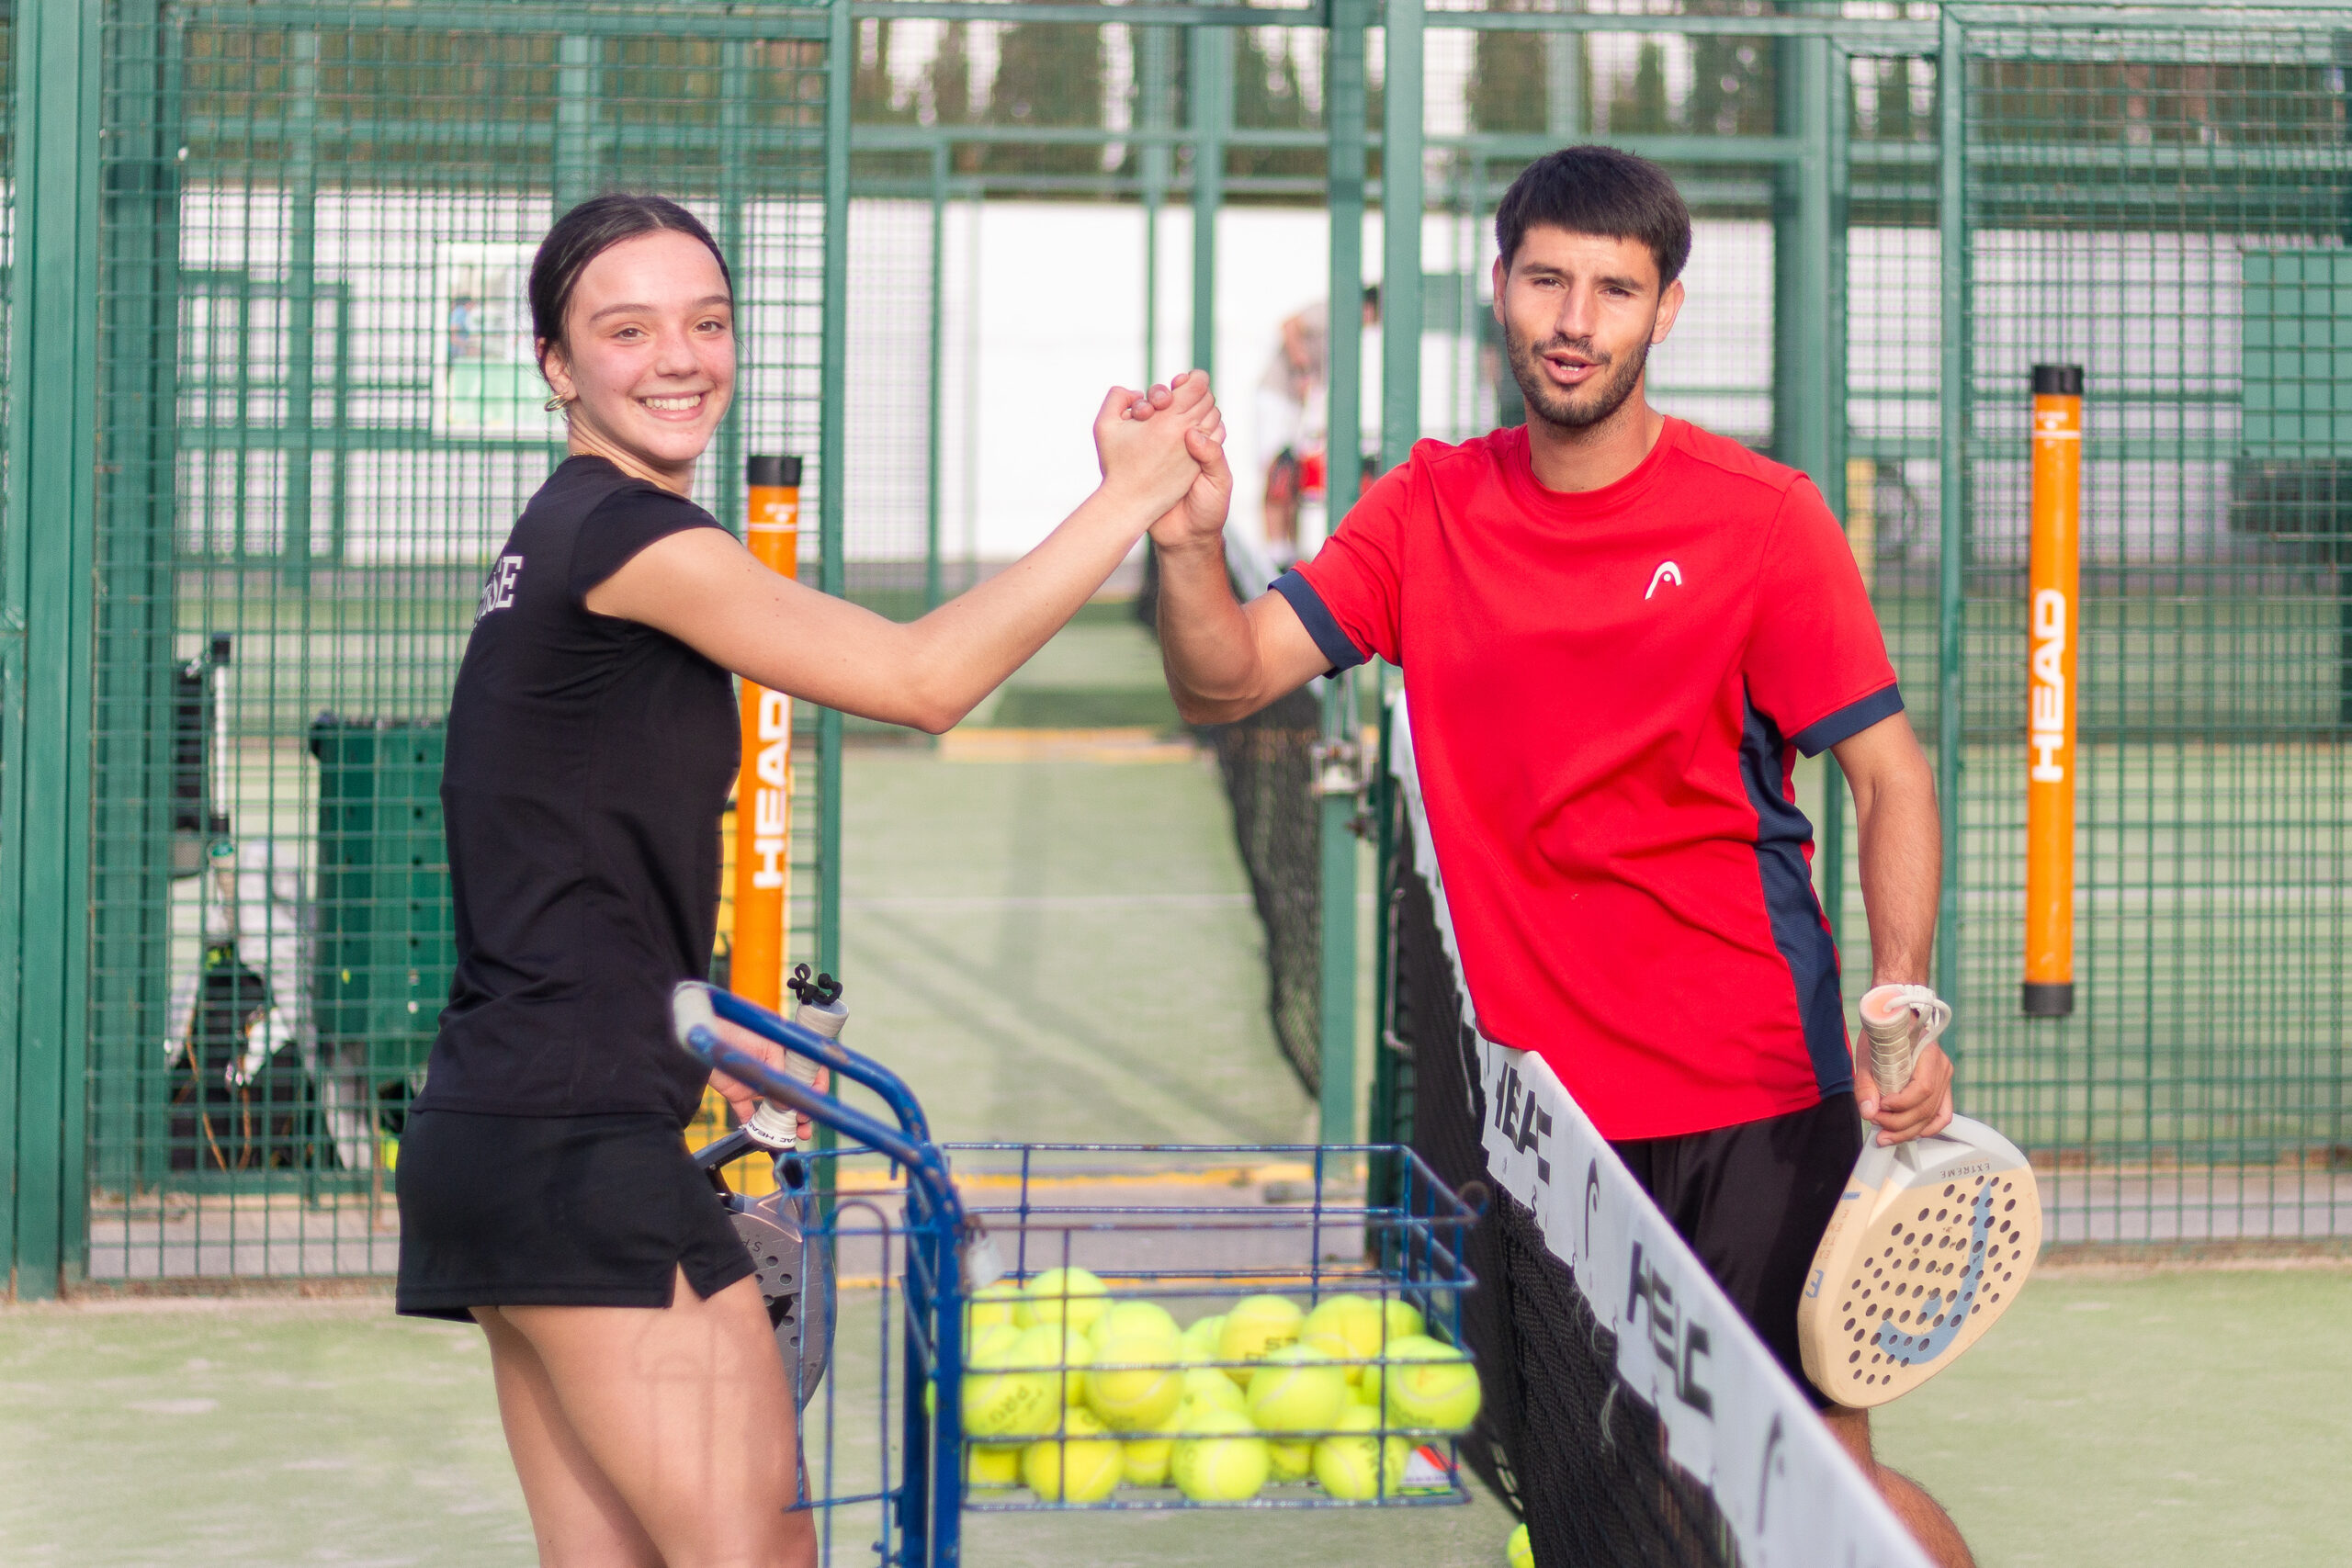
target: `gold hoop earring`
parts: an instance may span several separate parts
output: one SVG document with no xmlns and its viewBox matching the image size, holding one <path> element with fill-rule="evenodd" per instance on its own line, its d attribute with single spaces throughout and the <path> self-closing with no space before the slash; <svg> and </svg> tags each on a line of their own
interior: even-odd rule
<svg viewBox="0 0 2352 1568">
<path fill-rule="evenodd" d="M 554 394 L 543 405 L 543 411 L 551 413 L 562 413 L 568 406 L 568 400 L 560 394 Z"/>
</svg>

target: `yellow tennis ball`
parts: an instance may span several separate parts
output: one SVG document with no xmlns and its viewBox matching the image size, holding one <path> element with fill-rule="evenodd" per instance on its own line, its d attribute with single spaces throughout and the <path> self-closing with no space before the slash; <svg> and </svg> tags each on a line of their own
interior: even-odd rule
<svg viewBox="0 0 2352 1568">
<path fill-rule="evenodd" d="M 1060 1404 L 1053 1366 L 1057 1360 L 1050 1339 L 1039 1345 L 1024 1334 L 973 1362 L 962 1383 L 963 1426 L 973 1438 L 1033 1437 L 1053 1429 Z"/>
<path fill-rule="evenodd" d="M 1440 1359 L 1453 1353 L 1452 1348 L 1423 1334 L 1388 1340 L 1381 1355 L 1364 1367 L 1358 1393 L 1360 1400 L 1376 1410 L 1384 1405 L 1383 1390 L 1385 1376 L 1404 1362 L 1418 1359 Z"/>
<path fill-rule="evenodd" d="M 1480 1409 L 1481 1391 L 1476 1369 L 1465 1354 L 1453 1347 L 1425 1339 L 1405 1341 L 1413 1353 L 1385 1369 L 1383 1383 L 1383 1409 L 1393 1426 L 1457 1434 L 1467 1430 Z"/>
<path fill-rule="evenodd" d="M 1384 1337 L 1384 1315 L 1378 1303 L 1359 1295 L 1337 1295 L 1319 1303 L 1302 1322 L 1299 1341 L 1344 1364 L 1346 1381 L 1352 1385 L 1361 1382 L 1363 1361 L 1378 1355 Z"/>
<path fill-rule="evenodd" d="M 1218 1359 L 1233 1364 L 1225 1369 L 1235 1381 L 1246 1387 L 1250 1380 L 1252 1363 L 1262 1359 L 1271 1351 L 1296 1342 L 1303 1314 L 1297 1305 L 1287 1298 L 1268 1294 L 1249 1296 L 1236 1303 L 1226 1314 L 1219 1335 Z"/>
<path fill-rule="evenodd" d="M 1209 1364 L 1217 1359 L 1219 1339 L 1224 1323 L 1223 1314 L 1200 1319 L 1183 1330 L 1180 1344 L 1180 1356 L 1188 1365 Z"/>
<path fill-rule="evenodd" d="M 1242 1501 L 1255 1496 L 1268 1480 L 1272 1462 L 1265 1439 L 1256 1434 L 1245 1415 L 1221 1408 L 1204 1407 L 1196 1410 L 1173 1445 L 1170 1472 L 1181 1492 L 1194 1501 Z"/>
<path fill-rule="evenodd" d="M 1100 1423 L 1082 1408 L 1067 1411 L 1061 1431 L 1032 1443 L 1021 1451 L 1022 1480 L 1045 1502 L 1095 1503 L 1110 1495 L 1125 1474 L 1122 1444 L 1106 1435 Z"/>
<path fill-rule="evenodd" d="M 1020 1446 L 974 1443 L 966 1447 L 966 1481 L 971 1487 L 1009 1488 L 1022 1483 L 1021 1472 L 1023 1450 Z"/>
<path fill-rule="evenodd" d="M 1008 1280 L 998 1281 L 973 1293 L 967 1305 L 965 1315 L 965 1335 L 967 1345 L 975 1343 L 982 1334 L 993 1328 L 1020 1328 L 1019 1314 L 1023 1295 L 1019 1285 Z"/>
<path fill-rule="evenodd" d="M 1084 1402 L 1085 1369 L 1094 1358 L 1091 1343 L 1079 1331 L 1055 1325 L 1041 1325 L 1024 1331 L 1019 1342 L 1024 1364 L 1060 1371 L 1063 1403 L 1075 1406 Z"/>
<path fill-rule="evenodd" d="M 1392 1342 L 1401 1339 L 1428 1336 L 1428 1326 L 1421 1312 L 1411 1303 L 1394 1297 L 1385 1297 L 1380 1303 L 1385 1319 L 1387 1339 Z"/>
<path fill-rule="evenodd" d="M 1272 1435 L 1312 1434 L 1331 1427 L 1349 1397 L 1343 1368 L 1320 1352 L 1302 1345 L 1292 1345 L 1272 1351 L 1257 1368 L 1247 1390 L 1247 1414 L 1261 1431 Z M 1306 1473 L 1303 1461 L 1297 1473 Z"/>
<path fill-rule="evenodd" d="M 1507 1542 L 1507 1562 L 1510 1568 L 1533 1568 L 1533 1557 L 1528 1525 L 1522 1522 L 1514 1529 Z"/>
<path fill-rule="evenodd" d="M 1023 1285 L 1023 1299 L 1020 1310 L 1022 1325 L 1032 1327 L 1066 1322 L 1082 1336 L 1109 1307 L 1108 1290 L 1102 1280 L 1085 1269 L 1057 1269 L 1043 1271 Z"/>
<path fill-rule="evenodd" d="M 1174 1364 L 1173 1342 L 1148 1330 L 1132 1337 L 1115 1336 L 1102 1344 L 1085 1377 L 1085 1399 L 1090 1409 L 1112 1430 L 1121 1432 L 1158 1431 L 1176 1413 L 1184 1394 L 1183 1370 Z"/>
<path fill-rule="evenodd" d="M 1240 1388 L 1223 1371 L 1214 1368 L 1192 1368 L 1185 1371 L 1179 1419 L 1183 1419 L 1183 1413 L 1195 1408 L 1220 1408 L 1246 1416 L 1246 1397 Z"/>
<path fill-rule="evenodd" d="M 978 1366 L 987 1359 L 1000 1359 L 1012 1346 L 1019 1342 L 1025 1331 L 1008 1324 L 998 1324 L 982 1328 L 976 1334 L 967 1336 L 965 1345 L 964 1359 L 967 1366 Z"/>
<path fill-rule="evenodd" d="M 1315 1443 L 1312 1464 L 1317 1483 L 1334 1498 L 1353 1501 L 1399 1495 L 1411 1446 L 1404 1438 L 1381 1436 L 1382 1418 L 1377 1412 L 1361 1404 L 1351 1404 L 1333 1421 L 1338 1432 Z"/>
<path fill-rule="evenodd" d="M 1168 1484 L 1174 1440 L 1169 1438 L 1130 1438 L 1122 1442 L 1124 1474 L 1127 1483 L 1137 1486 L 1157 1487 Z"/>
<path fill-rule="evenodd" d="M 1175 1359 L 1174 1349 L 1181 1343 L 1182 1334 L 1170 1314 L 1155 1303 L 1137 1301 L 1114 1302 L 1093 1323 L 1087 1332 L 1098 1348 L 1114 1338 L 1134 1338 L 1147 1336 L 1165 1340 L 1171 1352 L 1167 1359 Z"/>
<path fill-rule="evenodd" d="M 1312 1472 L 1313 1443 L 1306 1441 L 1286 1441 L 1269 1438 L 1267 1442 L 1271 1479 L 1276 1482 L 1303 1480 Z"/>
</svg>

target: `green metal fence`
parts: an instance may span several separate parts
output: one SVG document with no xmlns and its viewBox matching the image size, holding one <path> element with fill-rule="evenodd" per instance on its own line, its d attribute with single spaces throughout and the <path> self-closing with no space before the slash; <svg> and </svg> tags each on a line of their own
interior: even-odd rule
<svg viewBox="0 0 2352 1568">
<path fill-rule="evenodd" d="M 1690 310 L 1656 364 L 1659 401 L 1812 472 L 1847 524 L 1942 784 L 1950 861 L 1937 981 L 1958 1003 L 1965 1096 L 2046 1162 L 2059 1240 L 2331 1239 L 2348 1224 L 2341 1031 L 2352 643 L 2347 118 L 2342 6 L 1910 5 L 1862 17 L 1796 3 L 1586 12 L 1504 0 L 1331 0 L 1315 8 L 921 0 L 307 5 L 217 0 L 20 0 L 6 12 L 8 433 L 0 573 L 0 942 L 18 983 L 0 989 L 5 1240 L 20 1295 L 94 1280 L 383 1271 L 394 1240 L 383 1179 L 447 955 L 433 855 L 433 750 L 481 565 L 557 450 L 519 349 L 519 268 L 554 210 L 606 185 L 660 186 L 713 219 L 743 287 L 747 382 L 703 497 L 731 521 L 746 452 L 810 457 L 813 570 L 825 586 L 908 614 L 969 581 L 970 419 L 991 367 L 973 347 L 968 237 L 1005 202 L 1085 203 L 1154 234 L 1190 212 L 1191 251 L 1144 245 L 1135 366 L 1210 365 L 1232 401 L 1256 367 L 1216 363 L 1222 236 L 1247 207 L 1329 213 L 1329 299 L 1387 279 L 1377 353 L 1343 330 L 1331 344 L 1330 445 L 1396 462 L 1417 434 L 1458 437 L 1516 416 L 1484 317 L 1492 201 L 1531 156 L 1600 138 L 1665 161 L 1699 214 Z M 2077 1014 L 2021 1019 L 2024 369 L 2051 359 L 2088 370 Z M 1331 687 L 1318 761 L 1315 1060 L 1335 1133 L 1352 1117 L 1353 942 L 1318 911 L 1354 906 L 1351 687 Z M 839 719 L 808 713 L 796 950 L 831 960 Z M 1867 983 L 1868 941 L 1841 790 L 1826 767 L 1804 777 L 1852 989 Z M 1408 1132 L 1412 1095 L 1394 1054 L 1371 1044 L 1375 1134 Z M 1354 464 L 1332 464 L 1335 515 L 1353 492 Z"/>
<path fill-rule="evenodd" d="M 829 131 L 832 13 L 820 6 L 565 6 L 518 1 L 457 10 L 381 5 L 116 4 L 83 62 L 106 82 L 84 149 L 99 191 L 97 469 L 89 699 L 58 738 L 88 756 L 87 890 L 49 919 L 86 907 L 85 1130 L 69 1119 L 55 1160 L 69 1197 L 54 1270 L 96 1280 L 386 1272 L 397 1236 L 386 1180 L 450 973 L 447 870 L 437 816 L 441 719 L 487 559 L 562 447 L 532 367 L 523 284 L 532 248 L 555 212 L 601 187 L 662 187 L 699 209 L 734 257 L 742 306 L 743 385 L 698 497 L 730 524 L 741 514 L 744 454 L 786 451 L 811 460 L 805 573 L 839 591 L 838 434 L 820 417 L 841 333 L 827 319 Z M 830 964 L 839 717 L 802 710 L 795 951 Z M 18 1290 L 40 1294 L 27 1240 L 20 1236 Z"/>
</svg>

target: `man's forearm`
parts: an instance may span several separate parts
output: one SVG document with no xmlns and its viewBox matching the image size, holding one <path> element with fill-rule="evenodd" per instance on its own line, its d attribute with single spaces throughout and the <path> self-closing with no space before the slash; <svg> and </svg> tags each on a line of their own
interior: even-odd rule
<svg viewBox="0 0 2352 1568">
<path fill-rule="evenodd" d="M 1941 827 L 1932 785 L 1923 768 L 1915 778 L 1905 770 L 1894 779 L 1867 784 L 1857 780 L 1855 793 L 1860 882 L 1871 946 L 1873 984 L 1927 983 L 1940 892 Z"/>
<path fill-rule="evenodd" d="M 1258 652 L 1242 606 L 1234 596 L 1221 546 L 1215 541 L 1159 551 L 1159 639 L 1170 690 L 1184 717 L 1198 722 L 1222 716 L 1210 710 L 1250 694 L 1256 684 Z"/>
</svg>

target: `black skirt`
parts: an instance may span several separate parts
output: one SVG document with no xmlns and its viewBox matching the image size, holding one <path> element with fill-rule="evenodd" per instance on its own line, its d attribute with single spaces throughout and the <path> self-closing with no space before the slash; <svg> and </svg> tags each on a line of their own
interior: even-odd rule
<svg viewBox="0 0 2352 1568">
<path fill-rule="evenodd" d="M 401 1314 L 469 1321 L 472 1307 L 514 1305 L 668 1306 L 678 1270 L 704 1299 L 752 1273 L 752 1264 L 708 1179 L 691 1160 L 675 1119 L 657 1113 L 535 1117 L 429 1110 L 412 1113 L 401 1142 L 396 1181 L 401 1230 L 396 1306 Z"/>
</svg>

